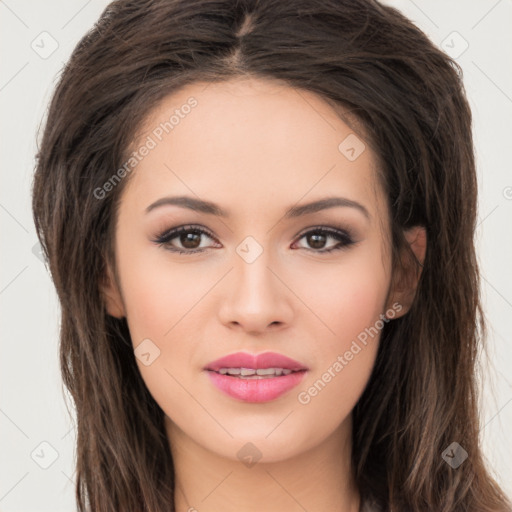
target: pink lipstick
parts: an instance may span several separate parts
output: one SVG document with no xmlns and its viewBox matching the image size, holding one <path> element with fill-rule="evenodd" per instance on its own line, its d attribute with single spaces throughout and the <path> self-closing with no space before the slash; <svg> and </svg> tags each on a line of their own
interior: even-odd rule
<svg viewBox="0 0 512 512">
<path fill-rule="evenodd" d="M 221 391 L 235 399 L 248 402 L 267 402 L 277 398 L 296 386 L 301 382 L 309 368 L 302 364 L 281 354 L 270 352 L 266 352 L 259 354 L 252 354 L 244 352 L 237 352 L 216 360 L 206 365 L 204 369 L 208 374 L 213 384 Z"/>
</svg>

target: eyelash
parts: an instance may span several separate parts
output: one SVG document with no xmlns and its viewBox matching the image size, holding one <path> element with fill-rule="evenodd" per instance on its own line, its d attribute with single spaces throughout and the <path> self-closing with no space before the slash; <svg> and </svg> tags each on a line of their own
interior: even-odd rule
<svg viewBox="0 0 512 512">
<path fill-rule="evenodd" d="M 215 240 L 215 237 L 207 230 L 191 225 L 187 225 L 165 231 L 154 239 L 153 242 L 163 247 L 167 250 L 180 254 L 186 254 L 188 255 L 203 252 L 209 248 L 183 250 L 175 247 L 170 247 L 169 242 L 183 233 L 187 233 L 192 232 L 196 234 L 203 234 Z M 305 249 L 317 253 L 324 254 L 339 250 L 345 249 L 349 246 L 355 243 L 349 232 L 344 229 L 339 230 L 337 229 L 320 226 L 311 229 L 299 236 L 298 240 L 300 240 L 308 235 L 315 234 L 320 234 L 329 236 L 341 242 L 330 249 L 319 250 L 313 249 Z"/>
</svg>

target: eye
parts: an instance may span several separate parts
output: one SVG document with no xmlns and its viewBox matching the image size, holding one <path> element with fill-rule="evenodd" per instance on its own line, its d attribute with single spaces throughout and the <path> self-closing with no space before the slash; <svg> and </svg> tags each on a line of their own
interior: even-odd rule
<svg viewBox="0 0 512 512">
<path fill-rule="evenodd" d="M 328 253 L 332 251 L 343 249 L 355 243 L 348 231 L 324 227 L 318 227 L 308 231 L 300 236 L 299 240 L 306 239 L 307 243 L 313 248 L 311 249 L 305 248 L 308 250 L 313 250 L 313 252 L 324 253 Z M 326 249 L 325 247 L 326 243 L 329 238 L 339 242 Z"/>
<path fill-rule="evenodd" d="M 202 228 L 194 226 L 181 226 L 167 231 L 160 235 L 153 241 L 158 244 L 173 252 L 183 253 L 187 254 L 199 252 L 203 252 L 206 247 L 201 247 L 201 236 L 205 235 L 214 240 L 214 238 L 212 234 Z M 177 239 L 181 247 L 175 247 L 171 242 L 175 239 Z"/>
<path fill-rule="evenodd" d="M 168 250 L 182 254 L 190 254 L 202 252 L 212 246 L 201 246 L 201 238 L 203 235 L 215 241 L 215 237 L 208 231 L 203 228 L 195 226 L 190 225 L 183 226 L 166 231 L 153 240 L 154 243 L 164 247 Z M 299 240 L 305 239 L 311 248 L 303 247 L 307 250 L 319 253 L 328 253 L 335 250 L 343 249 L 355 243 L 351 236 L 346 230 L 341 230 L 322 226 L 311 229 L 300 236 Z M 332 246 L 325 249 L 326 243 L 330 238 L 338 242 Z M 176 239 L 177 246 L 172 242 Z"/>
</svg>

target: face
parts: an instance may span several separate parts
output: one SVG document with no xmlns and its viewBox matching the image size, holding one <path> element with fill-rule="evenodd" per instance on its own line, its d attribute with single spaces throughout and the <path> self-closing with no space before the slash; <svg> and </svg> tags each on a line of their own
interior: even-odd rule
<svg viewBox="0 0 512 512">
<path fill-rule="evenodd" d="M 152 396 L 165 413 L 169 437 L 192 442 L 225 458 L 236 459 L 240 448 L 250 442 L 258 448 L 263 461 L 283 460 L 315 447 L 350 425 L 352 411 L 370 377 L 386 312 L 393 319 L 406 311 L 389 293 L 391 281 L 391 256 L 387 241 L 389 212 L 377 178 L 374 154 L 319 96 L 271 82 L 242 79 L 216 84 L 196 83 L 167 98 L 148 117 L 136 149 L 140 157 L 122 194 L 116 229 L 115 246 L 118 283 L 105 290 L 110 314 L 127 318 L 140 373 Z M 303 370 L 286 375 L 248 379 L 211 373 L 206 367 L 221 357 L 241 352 L 251 355 L 272 352 L 295 360 Z M 327 198 L 340 198 L 323 208 L 301 208 Z M 279 360 L 260 362 L 261 368 L 287 366 Z M 175 197 L 188 197 L 190 202 L 172 203 Z M 200 209 L 190 208 L 201 201 L 209 202 Z"/>
</svg>

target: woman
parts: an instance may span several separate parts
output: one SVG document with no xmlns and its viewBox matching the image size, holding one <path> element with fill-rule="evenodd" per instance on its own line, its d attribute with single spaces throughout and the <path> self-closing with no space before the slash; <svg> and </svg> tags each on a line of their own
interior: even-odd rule
<svg viewBox="0 0 512 512">
<path fill-rule="evenodd" d="M 470 113 L 458 67 L 397 11 L 371 0 L 243 1 L 118 0 L 109 5 L 94 28 L 79 43 L 64 70 L 51 103 L 38 158 L 33 191 L 34 220 L 62 305 L 61 362 L 63 377 L 77 408 L 77 502 L 80 510 L 123 511 L 311 510 L 354 511 L 510 511 L 511 504 L 487 471 L 479 443 L 475 363 L 484 328 L 478 294 L 478 271 L 473 240 L 476 210 L 476 184 Z"/>
</svg>

